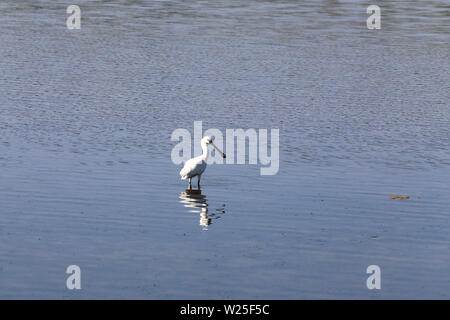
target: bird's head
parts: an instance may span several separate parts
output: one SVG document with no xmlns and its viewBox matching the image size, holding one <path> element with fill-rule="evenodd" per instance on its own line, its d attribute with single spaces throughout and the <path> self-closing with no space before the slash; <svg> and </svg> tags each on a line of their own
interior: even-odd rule
<svg viewBox="0 0 450 320">
<path fill-rule="evenodd" d="M 213 138 L 209 136 L 206 136 L 202 138 L 202 143 L 206 144 L 207 145 L 211 144 L 219 153 L 223 158 L 226 158 L 226 156 L 213 142 L 214 139 Z"/>
<path fill-rule="evenodd" d="M 209 144 L 213 143 L 213 138 L 209 136 L 205 136 L 204 138 L 203 136 L 202 142 L 206 143 L 204 144 Z"/>
</svg>

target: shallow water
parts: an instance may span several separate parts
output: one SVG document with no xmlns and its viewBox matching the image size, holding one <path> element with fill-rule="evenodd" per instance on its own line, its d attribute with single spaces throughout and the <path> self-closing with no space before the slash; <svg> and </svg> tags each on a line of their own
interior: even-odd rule
<svg viewBox="0 0 450 320">
<path fill-rule="evenodd" d="M 366 29 L 366 4 L 355 1 L 308 1 L 304 3 L 256 1 L 137 1 L 78 1 L 82 11 L 82 30 L 65 29 L 67 0 L 54 5 L 44 1 L 2 1 L 0 11 L 0 298 L 127 298 L 149 299 L 204 298 L 281 298 L 290 299 L 313 298 L 449 298 L 450 234 L 449 85 L 450 81 L 449 6 L 439 1 L 405 1 L 382 5 L 382 30 Z M 280 170 L 276 176 L 261 176 L 258 165 L 210 165 L 202 178 L 202 196 L 185 194 L 186 182 L 178 179 L 179 166 L 173 164 L 169 155 L 174 145 L 169 136 L 177 128 L 192 130 L 194 120 L 203 120 L 203 128 L 280 128 Z M 65 269 L 73 263 L 82 269 L 82 290 L 67 291 Z M 382 290 L 366 289 L 366 267 L 373 264 L 382 267 Z M 409 200 L 390 200 L 390 195 L 409 195 Z"/>
</svg>

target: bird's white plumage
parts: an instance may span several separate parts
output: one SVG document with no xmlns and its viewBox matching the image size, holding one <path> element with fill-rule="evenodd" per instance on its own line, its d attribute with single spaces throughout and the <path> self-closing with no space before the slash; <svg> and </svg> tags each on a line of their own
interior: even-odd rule
<svg viewBox="0 0 450 320">
<path fill-rule="evenodd" d="M 181 179 L 189 179 L 189 188 L 191 188 L 191 178 L 198 176 L 198 186 L 200 190 L 200 180 L 201 176 L 205 170 L 207 165 L 206 161 L 208 157 L 209 153 L 207 145 L 211 144 L 225 159 L 226 155 L 215 146 L 211 137 L 206 136 L 201 140 L 202 154 L 200 156 L 190 159 L 186 161 L 184 166 L 180 172 Z"/>
<path fill-rule="evenodd" d="M 186 162 L 183 168 L 180 172 L 181 179 L 185 180 L 185 179 L 194 177 L 198 175 L 200 175 L 205 171 L 206 167 L 206 162 L 203 158 L 203 156 L 199 156 L 186 161 Z"/>
</svg>

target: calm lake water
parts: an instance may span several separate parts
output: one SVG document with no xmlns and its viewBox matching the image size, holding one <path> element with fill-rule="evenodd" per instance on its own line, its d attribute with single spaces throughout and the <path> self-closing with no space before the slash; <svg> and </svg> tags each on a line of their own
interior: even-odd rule
<svg viewBox="0 0 450 320">
<path fill-rule="evenodd" d="M 4 1 L 0 2 L 0 298 L 113 299 L 215 299 L 450 298 L 450 137 L 450 35 L 450 5 L 444 1 L 403 1 L 381 2 L 381 30 L 367 30 L 366 1 L 188 1 L 76 1 L 82 10 L 81 30 L 66 29 L 66 9 L 73 1 Z M 259 165 L 209 165 L 202 179 L 202 195 L 185 195 L 186 183 L 177 176 L 181 166 L 171 162 L 171 132 L 179 127 L 193 131 L 194 120 L 202 120 L 204 130 L 211 128 L 278 128 L 280 132 L 280 169 L 276 176 L 260 176 Z M 82 290 L 66 289 L 66 267 L 73 264 L 80 266 Z M 381 266 L 381 290 L 366 289 L 366 269 L 370 265 Z M 408 195 L 408 200 L 391 200 L 391 195 Z"/>
</svg>

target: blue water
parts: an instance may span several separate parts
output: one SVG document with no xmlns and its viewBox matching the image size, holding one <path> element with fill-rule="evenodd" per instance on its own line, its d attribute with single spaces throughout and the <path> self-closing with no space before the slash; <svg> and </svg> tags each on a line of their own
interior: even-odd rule
<svg viewBox="0 0 450 320">
<path fill-rule="evenodd" d="M 0 298 L 124 299 L 284 299 L 449 298 L 450 234 L 449 74 L 449 7 L 437 1 L 405 1 L 382 5 L 382 30 L 366 30 L 366 4 L 358 1 L 307 1 L 301 4 L 291 1 L 219 1 L 212 3 L 201 1 L 78 1 L 82 11 L 82 30 L 67 30 L 65 25 L 67 1 L 51 4 L 46 1 L 2 1 L 0 11 Z M 182 127 L 192 132 L 195 120 L 202 120 L 204 130 L 211 128 L 278 128 L 280 132 L 280 170 L 275 176 L 260 176 L 260 165 L 210 165 L 202 178 L 202 195 L 185 195 L 186 181 L 179 180 L 180 165 L 173 165 L 170 155 L 175 143 L 169 138 L 173 130 Z M 82 290 L 67 290 L 65 269 L 71 264 L 80 265 Z M 366 289 L 366 267 L 379 264 L 382 276 L 381 290 Z M 408 195 L 408 200 L 391 200 L 391 195 Z"/>
</svg>

